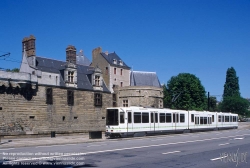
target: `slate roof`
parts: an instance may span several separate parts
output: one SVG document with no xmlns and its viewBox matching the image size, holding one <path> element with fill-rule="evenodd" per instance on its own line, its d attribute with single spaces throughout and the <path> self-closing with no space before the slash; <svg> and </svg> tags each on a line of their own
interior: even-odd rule
<svg viewBox="0 0 250 168">
<path fill-rule="evenodd" d="M 89 66 L 91 63 L 89 59 L 85 56 L 84 57 L 83 52 L 80 51 L 76 56 L 76 63 L 80 65 L 82 65 Z"/>
<path fill-rule="evenodd" d="M 156 73 L 155 72 L 151 72 L 135 71 L 131 71 L 130 76 L 130 86 L 148 86 L 161 87 L 159 80 Z"/>
<path fill-rule="evenodd" d="M 100 53 L 107 61 L 110 65 L 117 67 L 121 67 L 126 69 L 130 69 L 129 65 L 128 67 L 127 65 L 115 52 L 113 53 L 109 53 L 107 56 L 106 54 L 102 52 L 103 53 Z M 120 59 L 123 63 L 123 65 L 120 65 L 119 63 Z M 117 62 L 117 64 L 114 64 L 113 60 L 115 59 Z"/>
<path fill-rule="evenodd" d="M 66 64 L 66 62 L 52 59 L 40 57 L 36 56 L 36 67 L 37 69 L 42 71 L 43 72 L 55 73 L 60 74 L 60 86 L 65 86 L 64 79 L 63 81 L 64 75 L 64 68 Z M 88 77 L 89 75 L 93 74 L 94 70 L 94 68 L 93 67 L 81 65 L 77 64 L 77 88 L 80 89 L 93 90 L 93 88 Z M 106 92 L 110 92 L 104 83 L 103 81 L 103 91 Z"/>
</svg>

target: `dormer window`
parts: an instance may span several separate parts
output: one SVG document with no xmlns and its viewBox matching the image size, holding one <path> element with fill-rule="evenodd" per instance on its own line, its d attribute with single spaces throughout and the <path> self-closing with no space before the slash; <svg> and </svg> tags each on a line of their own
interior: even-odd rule
<svg viewBox="0 0 250 168">
<path fill-rule="evenodd" d="M 74 81 L 74 72 L 72 71 L 68 71 L 68 81 L 69 83 L 73 83 Z"/>
<path fill-rule="evenodd" d="M 123 65 L 123 61 L 121 60 L 119 60 L 119 64 L 122 65 Z"/>
<path fill-rule="evenodd" d="M 117 60 L 115 59 L 113 59 L 113 63 L 116 64 L 117 64 Z"/>
<path fill-rule="evenodd" d="M 95 86 L 100 86 L 100 76 L 97 76 L 96 74 L 95 79 Z"/>
</svg>

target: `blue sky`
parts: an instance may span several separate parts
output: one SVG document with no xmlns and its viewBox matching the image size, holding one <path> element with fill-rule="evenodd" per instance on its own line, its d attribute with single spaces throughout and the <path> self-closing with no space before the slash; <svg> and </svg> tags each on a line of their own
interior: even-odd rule
<svg viewBox="0 0 250 168">
<path fill-rule="evenodd" d="M 181 73 L 188 73 L 195 74 L 201 81 L 206 91 L 210 91 L 210 95 L 216 95 L 219 101 L 223 93 L 227 68 L 234 67 L 239 78 L 240 90 L 242 96 L 246 98 L 250 98 L 250 0 L 244 0 L 158 0 L 154 1 L 148 0 L 104 0 L 97 1 L 77 0 L 62 0 L 58 1 L 54 0 L 0 0 L 0 56 L 10 51 L 11 55 L 7 58 L 0 57 L 0 68 L 19 68 L 22 55 L 21 42 L 23 38 L 32 34 L 36 37 L 36 52 L 38 56 L 53 58 L 59 60 L 65 60 L 65 49 L 70 44 L 75 46 L 79 52 L 80 48 L 91 61 L 91 54 L 93 49 L 99 46 L 102 47 L 103 51 L 116 52 L 124 61 L 127 64 L 137 71 L 152 71 L 157 73 L 161 83 L 167 83 L 170 78 Z"/>
</svg>

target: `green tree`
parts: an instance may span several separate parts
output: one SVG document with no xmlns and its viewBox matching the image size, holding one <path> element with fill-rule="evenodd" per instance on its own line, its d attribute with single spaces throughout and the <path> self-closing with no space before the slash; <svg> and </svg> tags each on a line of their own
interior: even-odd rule
<svg viewBox="0 0 250 168">
<path fill-rule="evenodd" d="M 171 96 L 170 92 L 167 88 L 165 84 L 163 86 L 163 104 L 164 108 L 171 108 L 171 103 L 172 105 L 171 100 Z"/>
<path fill-rule="evenodd" d="M 207 106 L 206 99 L 206 94 L 205 90 L 200 81 L 195 75 L 187 73 L 181 73 L 176 76 L 171 77 L 171 78 L 168 82 L 166 89 L 166 93 L 169 95 L 163 95 L 166 96 L 166 100 L 165 105 L 169 107 L 174 109 L 193 110 L 202 110 L 206 109 L 206 104 Z"/>
<path fill-rule="evenodd" d="M 209 96 L 209 111 L 215 112 L 213 111 L 218 111 L 217 102 L 217 101 L 216 97 L 211 96 L 210 98 Z"/>
<path fill-rule="evenodd" d="M 245 116 L 250 115 L 247 113 L 249 113 L 248 109 L 250 105 L 249 101 L 239 96 L 235 95 L 236 96 L 229 96 L 224 98 L 222 104 L 222 111 L 227 112 L 231 112 L 236 113 L 240 115 Z"/>
<path fill-rule="evenodd" d="M 239 87 L 239 80 L 237 76 L 236 77 L 236 72 L 234 68 L 232 67 L 230 68 L 228 68 L 226 74 L 226 81 L 224 85 L 224 89 L 223 98 L 234 96 L 240 96 Z"/>
<path fill-rule="evenodd" d="M 235 69 L 233 67 L 229 68 L 228 69 L 226 75 L 226 81 L 224 85 L 223 101 L 222 102 L 220 106 L 222 112 L 231 112 L 236 113 L 243 116 L 247 115 L 249 111 L 248 112 L 249 105 L 249 101 L 248 101 L 240 96 L 240 92 L 239 81 L 238 77 L 237 77 Z"/>
<path fill-rule="evenodd" d="M 19 69 L 18 68 L 15 68 L 11 69 L 6 69 L 7 72 L 19 72 Z"/>
</svg>

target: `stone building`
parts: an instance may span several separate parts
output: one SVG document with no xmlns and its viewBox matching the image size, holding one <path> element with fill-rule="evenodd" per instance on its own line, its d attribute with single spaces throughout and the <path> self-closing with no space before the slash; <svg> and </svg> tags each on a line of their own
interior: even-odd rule
<svg viewBox="0 0 250 168">
<path fill-rule="evenodd" d="M 156 73 L 154 72 L 132 71 L 130 67 L 115 53 L 102 52 L 102 49 L 99 47 L 92 51 L 92 61 L 91 66 L 97 66 L 104 72 L 103 77 L 104 81 L 112 93 L 113 106 L 119 106 L 123 107 L 132 106 L 141 106 L 148 107 L 163 108 L 163 89 L 161 86 Z"/>
<path fill-rule="evenodd" d="M 106 108 L 113 106 L 147 106 L 159 108 L 163 108 L 163 94 L 161 85 L 155 72 L 150 72 L 132 71 L 130 67 L 115 53 L 102 52 L 101 47 L 97 48 L 92 51 L 92 63 L 84 55 L 82 49 L 77 55 L 75 46 L 69 45 L 66 49 L 66 56 L 65 61 L 61 61 L 49 58 L 41 57 L 36 55 L 36 40 L 34 36 L 23 38 L 22 45 L 22 60 L 19 73 L 0 71 L 0 135 L 48 134 L 52 131 L 59 133 L 88 132 L 91 131 L 105 131 L 106 115 Z"/>
<path fill-rule="evenodd" d="M 31 36 L 23 39 L 23 57 L 19 73 L 0 71 L 0 134 L 5 135 L 30 134 L 46 134 L 55 131 L 59 133 L 86 132 L 93 131 L 105 131 L 105 108 L 112 106 L 111 102 L 112 96 L 109 90 L 103 81 L 102 71 L 97 67 L 90 67 L 88 60 L 81 55 L 81 59 L 77 59 L 76 48 L 70 45 L 66 49 L 66 61 L 60 61 L 52 59 L 40 57 L 36 55 L 35 44 L 35 37 Z"/>
</svg>

